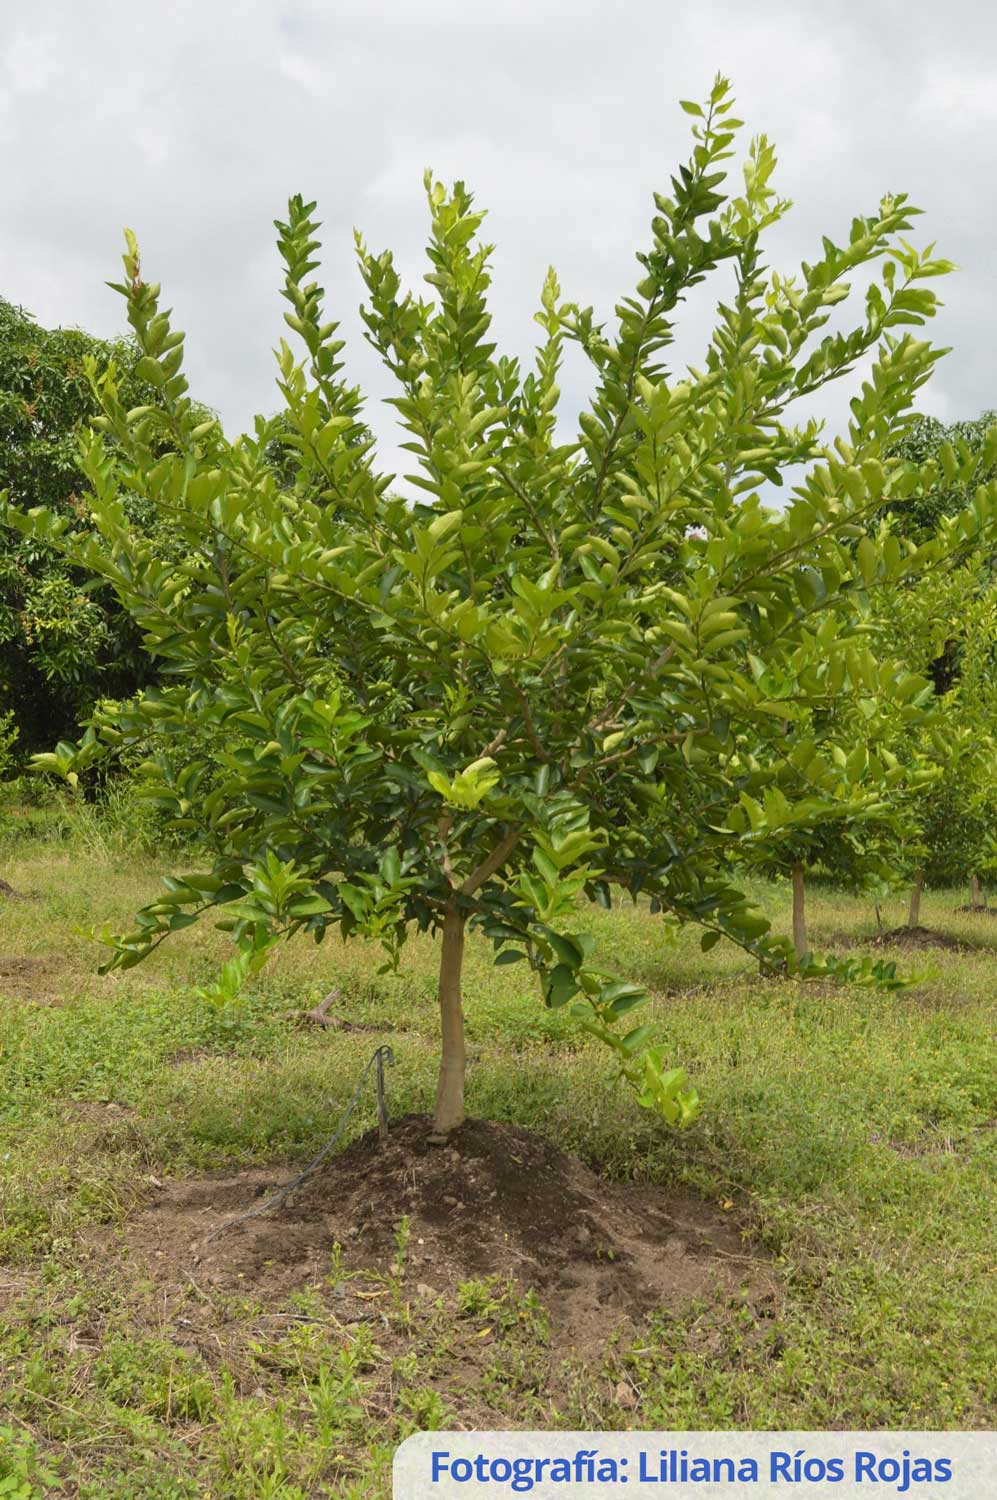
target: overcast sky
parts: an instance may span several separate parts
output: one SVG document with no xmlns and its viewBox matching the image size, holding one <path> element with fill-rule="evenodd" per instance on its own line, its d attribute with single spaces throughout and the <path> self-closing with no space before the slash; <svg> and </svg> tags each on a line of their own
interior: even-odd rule
<svg viewBox="0 0 997 1500">
<path fill-rule="evenodd" d="M 924 408 L 950 420 L 997 406 L 994 315 L 997 302 L 997 6 L 952 0 L 947 5 L 871 0 L 675 4 L 664 0 L 377 0 L 38 0 L 0 8 L 1 296 L 22 304 L 45 324 L 78 325 L 106 335 L 124 329 L 123 304 L 103 283 L 118 274 L 123 224 L 139 234 L 146 276 L 160 281 L 187 338 L 192 393 L 219 411 L 233 432 L 276 404 L 272 350 L 282 330 L 279 268 L 271 225 L 293 191 L 317 199 L 324 226 L 323 285 L 349 340 L 349 370 L 375 398 L 367 417 L 383 442 L 382 468 L 395 469 L 397 433 L 381 399 L 390 388 L 360 336 L 351 228 L 360 227 L 374 250 L 390 246 L 413 282 L 423 274 L 423 168 L 466 180 L 489 213 L 487 236 L 497 244 L 493 308 L 498 341 L 511 352 L 527 353 L 539 332 L 531 320 L 547 263 L 557 265 L 565 295 L 606 315 L 635 279 L 634 251 L 646 242 L 652 195 L 687 151 L 689 122 L 675 101 L 703 97 L 718 69 L 732 78 L 747 132 L 766 131 L 779 147 L 779 188 L 796 206 L 772 243 L 772 263 L 782 270 L 816 256 L 825 232 L 841 242 L 854 212 L 873 212 L 883 192 L 904 190 L 926 211 L 916 230 L 962 268 L 939 287 L 946 303 L 934 336 L 953 348 L 923 398 Z M 694 305 L 681 347 L 691 357 L 709 333 L 708 307 Z M 562 383 L 569 413 L 585 399 L 586 370 L 573 362 Z"/>
</svg>

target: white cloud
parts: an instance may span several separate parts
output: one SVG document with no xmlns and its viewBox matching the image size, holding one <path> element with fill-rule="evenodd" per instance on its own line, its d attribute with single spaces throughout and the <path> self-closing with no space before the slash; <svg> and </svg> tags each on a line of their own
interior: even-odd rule
<svg viewBox="0 0 997 1500">
<path fill-rule="evenodd" d="M 718 68 L 732 77 L 749 130 L 766 130 L 781 149 L 780 186 L 797 206 L 773 240 L 773 262 L 785 268 L 818 250 L 821 233 L 844 237 L 852 214 L 871 211 L 883 191 L 905 189 L 928 211 L 918 228 L 964 268 L 949 288 L 935 334 L 954 348 L 924 405 L 949 416 L 971 416 L 997 400 L 991 332 L 995 298 L 995 97 L 987 70 L 997 36 L 992 7 L 960 0 L 928 15 L 885 0 L 835 8 L 780 0 L 750 7 L 733 0 L 691 8 L 654 0 L 611 6 L 600 0 L 336 0 L 219 0 L 136 7 L 133 0 L 43 0 L 0 16 L 0 140 L 4 148 L 0 291 L 49 323 L 77 323 L 105 334 L 123 327 L 121 304 L 102 284 L 118 270 L 122 225 L 137 229 L 149 274 L 160 280 L 187 336 L 192 387 L 236 428 L 274 403 L 272 349 L 283 327 L 272 223 L 293 191 L 318 198 L 325 242 L 323 280 L 349 340 L 350 368 L 378 398 L 390 387 L 361 338 L 351 227 L 360 226 L 374 247 L 392 246 L 406 275 L 422 275 L 423 167 L 466 179 L 490 211 L 486 231 L 495 241 L 494 326 L 503 345 L 526 355 L 537 333 L 531 319 L 546 265 L 556 263 L 566 293 L 607 315 L 635 278 L 634 252 L 644 237 L 653 188 L 663 187 L 686 146 L 688 122 L 674 101 L 704 94 Z M 692 357 L 708 336 L 710 307 L 696 300 L 680 347 Z M 585 398 L 585 370 L 573 361 L 565 379 L 565 404 L 572 410 Z M 389 461 L 397 439 L 387 408 L 370 411 Z"/>
</svg>

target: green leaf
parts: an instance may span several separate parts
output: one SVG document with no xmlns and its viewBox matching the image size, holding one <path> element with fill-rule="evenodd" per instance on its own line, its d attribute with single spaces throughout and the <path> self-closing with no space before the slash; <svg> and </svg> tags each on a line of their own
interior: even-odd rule
<svg viewBox="0 0 997 1500">
<path fill-rule="evenodd" d="M 509 948 L 505 948 L 499 952 L 494 961 L 496 966 L 508 965 L 514 963 L 527 959 L 527 954 L 519 950 Z"/>
<path fill-rule="evenodd" d="M 859 540 L 856 550 L 856 557 L 863 580 L 867 586 L 873 582 L 878 572 L 879 564 L 879 552 L 874 543 L 867 537 L 863 537 Z"/>
</svg>

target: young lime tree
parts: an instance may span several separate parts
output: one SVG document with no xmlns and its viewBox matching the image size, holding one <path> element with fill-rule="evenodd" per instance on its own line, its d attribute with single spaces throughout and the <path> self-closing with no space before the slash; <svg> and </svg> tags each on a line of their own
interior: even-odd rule
<svg viewBox="0 0 997 1500">
<path fill-rule="evenodd" d="M 997 870 L 997 779 L 993 773 L 997 760 L 997 586 L 993 581 L 992 555 L 987 557 L 982 569 L 983 579 L 974 599 L 973 608 L 965 612 L 962 650 L 957 661 L 958 682 L 957 691 L 961 725 L 973 749 L 967 758 L 972 767 L 970 784 L 960 810 L 968 825 L 958 861 L 948 870 L 948 879 L 969 881 L 971 906 L 986 905 L 985 887 Z M 997 448 L 997 431 L 991 431 L 991 446 Z"/>
<path fill-rule="evenodd" d="M 989 411 L 972 420 L 963 420 L 947 425 L 932 417 L 920 417 L 900 436 L 892 452 L 896 455 L 920 467 L 930 460 L 940 463 L 939 481 L 934 487 L 907 500 L 892 502 L 885 507 L 884 514 L 889 516 L 891 527 L 897 534 L 917 540 L 924 540 L 935 534 L 941 519 L 963 509 L 978 483 L 990 482 L 997 474 L 997 413 Z M 961 462 L 968 454 L 976 459 L 971 467 Z M 943 453 L 949 456 L 942 462 Z"/>
<path fill-rule="evenodd" d="M 874 582 L 925 568 L 989 526 L 994 497 L 987 489 L 923 547 L 866 536 L 867 520 L 889 497 L 909 498 L 931 479 L 887 453 L 938 354 L 908 331 L 934 312 L 932 279 L 947 267 L 907 242 L 914 209 L 892 196 L 792 278 L 765 269 L 762 238 L 788 207 L 773 191 L 774 150 L 760 137 L 747 150 L 740 185 L 725 187 L 738 125 L 722 79 L 702 107 L 691 103 L 693 154 L 658 197 L 636 290 L 620 302 L 612 330 L 563 296 L 552 270 L 542 290 L 537 357 L 528 369 L 491 343 L 487 297 L 491 252 L 469 192 L 428 179 L 430 295 L 404 292 L 391 255 L 357 242 L 367 336 L 393 375 L 412 465 L 405 499 L 380 469 L 314 273 L 318 240 L 312 205 L 294 197 L 279 228 L 288 324 L 306 353 L 279 347 L 280 417 L 229 443 L 188 399 L 182 343 L 129 233 L 121 293 L 160 405 L 126 409 L 114 369 L 91 371 L 104 415 L 83 451 L 97 539 L 75 536 L 56 514 L 7 512 L 8 522 L 66 552 L 113 588 L 162 668 L 159 687 L 98 713 L 79 746 L 61 745 L 44 763 L 74 777 L 101 755 L 152 742 L 140 774 L 151 797 L 202 843 L 207 870 L 173 877 L 127 935 L 108 935 L 111 968 L 136 964 L 170 933 L 210 913 L 240 945 L 219 985 L 228 994 L 284 934 L 377 937 L 393 963 L 412 926 L 440 934 L 441 1051 L 434 1133 L 443 1138 L 464 1118 L 465 1053 L 460 973 L 469 923 L 492 940 L 498 963 L 529 962 L 548 1006 L 570 1006 L 580 1025 L 607 1044 L 642 1102 L 676 1124 L 693 1118 L 698 1100 L 683 1071 L 630 1015 L 647 997 L 635 981 L 604 971 L 577 913 L 582 896 L 607 903 L 613 885 L 704 931 L 704 948 L 725 936 L 779 963 L 793 958 L 729 877 L 742 835 L 726 816 L 738 802 L 751 740 L 784 726 L 824 700 L 864 628 L 858 602 Z M 673 371 L 667 352 L 688 290 L 719 270 L 730 290 L 700 369 Z M 830 446 L 812 419 L 792 426 L 785 415 L 863 360 L 868 367 L 846 432 Z M 559 371 L 568 340 L 591 362 L 595 390 L 574 437 L 558 425 Z M 134 495 L 168 518 L 183 555 L 175 562 L 128 521 Z M 827 329 L 856 272 L 878 271 L 847 331 Z M 801 464 L 803 476 L 783 510 L 767 510 L 759 491 Z M 279 487 L 266 453 L 277 435 L 293 457 L 294 487 Z M 221 766 L 181 753 L 196 732 L 222 740 Z"/>
<path fill-rule="evenodd" d="M 932 681 L 933 708 L 921 723 L 895 724 L 896 733 L 883 738 L 907 764 L 922 766 L 926 779 L 896 786 L 893 801 L 901 817 L 891 852 L 889 874 L 896 885 L 906 880 L 912 886 L 907 926 L 919 926 L 923 887 L 970 883 L 976 905 L 980 876 L 992 872 L 997 854 L 997 792 L 993 772 L 997 750 L 997 659 L 994 645 L 997 628 L 997 599 L 989 553 L 977 549 L 959 560 L 959 566 L 922 577 L 907 587 L 881 593 L 876 602 L 878 632 L 895 647 L 902 641 L 912 664 Z M 976 462 L 986 462 L 986 445 L 977 446 Z M 997 444 L 997 430 L 990 435 L 989 448 Z"/>
<path fill-rule="evenodd" d="M 925 734 L 935 700 L 932 684 L 897 660 L 877 661 L 868 647 L 858 643 L 837 659 L 824 704 L 808 707 L 805 719 L 794 724 L 790 747 L 785 746 L 786 733 L 755 745 L 752 760 L 756 769 L 727 820 L 740 834 L 739 853 L 747 865 L 768 876 L 789 877 L 792 889 L 792 941 L 797 960 L 802 963 L 810 951 L 806 917 L 806 876 L 816 867 L 853 890 L 890 877 L 889 854 L 910 832 L 913 799 L 927 790 L 935 774 L 911 748 L 917 725 Z M 903 762 L 890 746 L 906 742 L 907 755 Z M 762 794 L 754 795 L 752 782 L 758 782 Z"/>
<path fill-rule="evenodd" d="M 912 886 L 907 925 L 912 928 L 919 926 L 921 898 L 925 886 L 943 887 L 964 884 L 971 887 L 971 905 L 979 904 L 980 877 L 992 873 L 997 859 L 997 797 L 993 785 L 993 769 L 997 755 L 997 738 L 992 735 L 981 736 L 964 727 L 946 734 L 944 746 L 931 747 L 943 773 L 915 808 L 915 837 L 907 848 Z M 953 712 L 959 705 L 950 701 L 946 711 Z"/>
</svg>

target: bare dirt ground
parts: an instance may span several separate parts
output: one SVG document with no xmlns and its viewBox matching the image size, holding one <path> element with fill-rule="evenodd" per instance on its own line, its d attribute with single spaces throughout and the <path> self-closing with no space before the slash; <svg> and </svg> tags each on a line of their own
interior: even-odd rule
<svg viewBox="0 0 997 1500">
<path fill-rule="evenodd" d="M 763 1301 L 771 1294 L 767 1266 L 747 1253 L 740 1235 L 722 1212 L 701 1200 L 680 1198 L 657 1186 L 606 1181 L 579 1161 L 518 1126 L 469 1120 L 443 1148 L 428 1145 L 429 1121 L 411 1115 L 393 1125 L 385 1146 L 372 1131 L 332 1159 L 275 1210 L 209 1238 L 223 1222 L 260 1204 L 282 1181 L 281 1173 L 256 1169 L 167 1183 L 114 1237 L 133 1268 L 153 1280 L 161 1300 L 188 1299 L 193 1284 L 206 1307 L 215 1296 L 238 1293 L 275 1308 L 300 1289 L 329 1278 L 334 1245 L 341 1245 L 343 1269 L 389 1276 L 396 1260 L 398 1224 L 409 1221 L 403 1268 L 406 1295 L 450 1299 L 469 1281 L 508 1277 L 538 1294 L 550 1321 L 552 1353 L 596 1355 L 618 1334 L 640 1328 L 651 1311 L 682 1311 L 701 1298 L 714 1304 L 749 1281 Z M 347 1275 L 337 1289 L 337 1316 L 367 1315 L 379 1293 Z"/>
<path fill-rule="evenodd" d="M 17 1000 L 30 1000 L 38 1004 L 46 1005 L 63 1003 L 63 992 L 60 985 L 58 964 L 49 957 L 19 956 L 0 953 L 0 989 L 5 997 Z"/>
<path fill-rule="evenodd" d="M 862 939 L 861 944 L 871 948 L 898 947 L 913 949 L 946 949 L 952 951 L 972 951 L 973 945 L 948 934 L 921 926 L 909 927 L 905 925 L 877 935 L 870 939 Z"/>
</svg>

